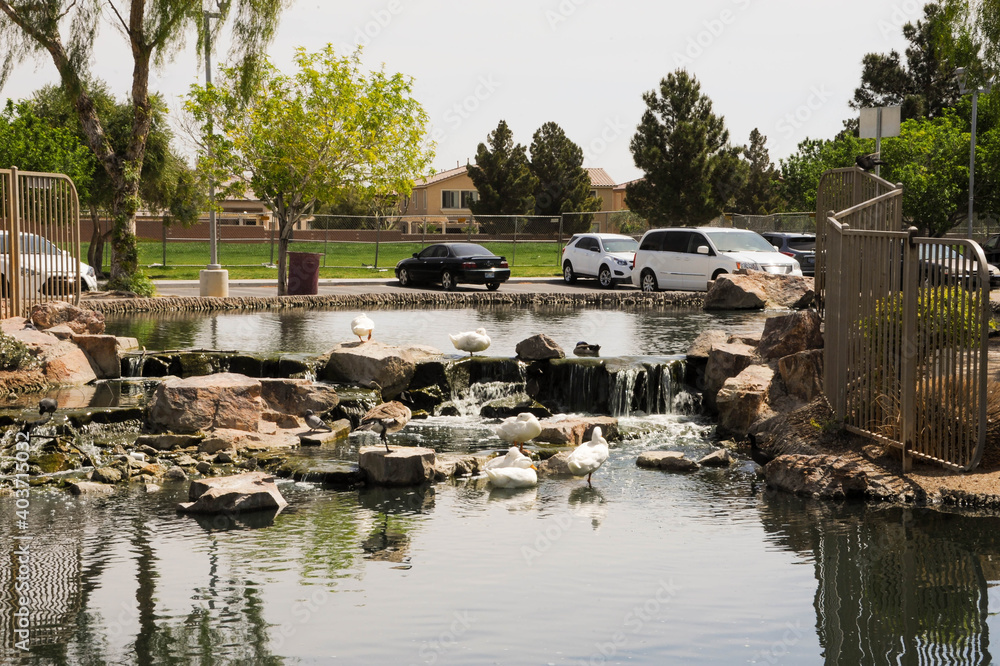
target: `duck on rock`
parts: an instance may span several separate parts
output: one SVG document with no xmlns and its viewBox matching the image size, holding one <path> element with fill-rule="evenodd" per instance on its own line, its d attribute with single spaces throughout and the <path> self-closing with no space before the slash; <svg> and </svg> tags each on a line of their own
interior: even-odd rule
<svg viewBox="0 0 1000 666">
<path fill-rule="evenodd" d="M 609 456 L 609 447 L 600 427 L 595 426 L 592 433 L 592 440 L 582 443 L 568 455 L 567 465 L 571 473 L 576 476 L 582 476 L 586 473 L 588 485 L 590 485 L 592 473 L 602 466 Z"/>
<path fill-rule="evenodd" d="M 351 321 L 351 329 L 353 334 L 358 336 L 360 342 L 364 342 L 364 337 L 366 336 L 369 341 L 371 339 L 374 327 L 374 323 L 364 312 Z"/>
<path fill-rule="evenodd" d="M 528 457 L 524 455 L 515 446 L 510 448 L 505 456 L 494 458 L 485 465 L 484 470 L 491 484 L 498 488 L 522 488 L 536 486 L 538 481 L 536 468 Z"/>
<path fill-rule="evenodd" d="M 474 331 L 461 332 L 453 335 L 448 334 L 451 341 L 455 348 L 461 351 L 468 351 L 471 357 L 476 352 L 481 352 L 487 349 L 491 345 L 491 340 L 484 328 L 479 328 Z"/>
<path fill-rule="evenodd" d="M 528 412 L 524 412 L 505 420 L 495 428 L 496 434 L 503 440 L 514 445 L 523 454 L 523 447 L 524 443 L 540 435 L 542 431 L 542 427 L 536 416 Z"/>
</svg>

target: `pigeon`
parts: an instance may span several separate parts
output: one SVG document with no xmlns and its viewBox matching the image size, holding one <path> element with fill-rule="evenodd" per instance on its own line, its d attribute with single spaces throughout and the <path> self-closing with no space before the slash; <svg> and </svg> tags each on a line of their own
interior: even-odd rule
<svg viewBox="0 0 1000 666">
<path fill-rule="evenodd" d="M 867 172 L 872 170 L 879 165 L 885 165 L 887 163 L 879 159 L 877 152 L 869 155 L 857 155 L 856 162 L 858 166 Z"/>
<path fill-rule="evenodd" d="M 332 433 L 332 428 L 327 425 L 324 421 L 311 410 L 305 410 L 304 417 L 306 423 L 309 427 L 311 432 L 319 430 L 324 430 Z"/>
</svg>

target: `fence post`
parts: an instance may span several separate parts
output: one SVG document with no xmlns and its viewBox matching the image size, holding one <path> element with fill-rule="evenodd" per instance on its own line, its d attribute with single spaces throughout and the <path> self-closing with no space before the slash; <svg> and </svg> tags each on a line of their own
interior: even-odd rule
<svg viewBox="0 0 1000 666">
<path fill-rule="evenodd" d="M 270 265 L 273 266 L 275 265 L 274 258 L 275 232 L 276 224 L 272 224 L 270 244 Z"/>
<path fill-rule="evenodd" d="M 324 269 L 327 265 L 328 243 L 329 227 L 329 223 L 328 221 L 324 229 L 323 264 Z"/>
<path fill-rule="evenodd" d="M 164 222 L 162 225 L 162 265 L 165 267 L 167 263 L 166 261 L 167 243 L 167 226 Z"/>
<path fill-rule="evenodd" d="M 561 252 L 563 245 L 563 228 L 564 230 L 563 220 L 564 214 L 560 214 L 559 218 L 554 218 L 558 223 L 558 248 L 556 255 L 557 267 L 560 267 L 562 253 Z"/>
<path fill-rule="evenodd" d="M 380 230 L 381 226 L 379 214 L 375 214 L 375 219 L 375 245 L 374 268 L 376 272 L 378 269 L 379 245 L 380 239 Z"/>
<path fill-rule="evenodd" d="M 842 263 L 843 232 L 850 227 L 845 224 L 841 225 L 829 219 L 835 214 L 831 209 L 823 222 L 827 227 L 827 252 L 830 259 L 827 265 L 828 274 L 831 279 L 829 283 L 834 286 L 827 295 L 825 330 L 826 336 L 824 349 L 825 393 L 832 409 L 835 421 L 843 421 L 846 414 L 846 360 L 844 356 L 843 338 L 845 327 L 843 320 L 843 305 L 846 300 L 841 293 L 843 282 L 840 275 Z"/>
<path fill-rule="evenodd" d="M 511 266 L 516 265 L 516 255 L 517 235 L 518 217 L 515 216 L 513 220 L 512 253 L 512 257 Z"/>
<path fill-rule="evenodd" d="M 902 347 L 900 351 L 901 371 L 901 390 L 900 439 L 902 443 L 902 471 L 905 475 L 912 470 L 912 457 L 910 453 L 914 446 L 915 434 L 917 348 L 916 344 L 918 289 L 918 252 L 915 239 L 919 229 L 910 226 L 907 230 L 908 236 L 904 244 L 903 259 L 904 280 L 901 288 L 902 298 L 903 332 Z"/>
</svg>

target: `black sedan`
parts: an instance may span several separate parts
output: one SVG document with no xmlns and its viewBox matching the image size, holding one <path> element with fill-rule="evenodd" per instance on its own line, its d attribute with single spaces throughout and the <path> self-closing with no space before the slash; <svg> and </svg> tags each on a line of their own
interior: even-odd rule
<svg viewBox="0 0 1000 666">
<path fill-rule="evenodd" d="M 395 274 L 401 286 L 405 287 L 424 282 L 440 283 L 445 291 L 454 290 L 459 283 L 485 284 L 490 291 L 497 290 L 502 282 L 508 281 L 510 274 L 510 270 L 504 257 L 496 256 L 481 245 L 470 243 L 441 243 L 428 246 L 411 257 L 400 261 L 395 268 Z"/>
</svg>

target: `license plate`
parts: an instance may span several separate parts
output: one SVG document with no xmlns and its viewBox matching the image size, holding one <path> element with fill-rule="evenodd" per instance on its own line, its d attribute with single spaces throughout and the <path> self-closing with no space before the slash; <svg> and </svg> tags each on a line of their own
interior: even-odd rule
<svg viewBox="0 0 1000 666">
<path fill-rule="evenodd" d="M 492 272 L 488 272 L 484 273 L 484 279 L 489 279 L 494 278 L 494 273 Z"/>
</svg>

